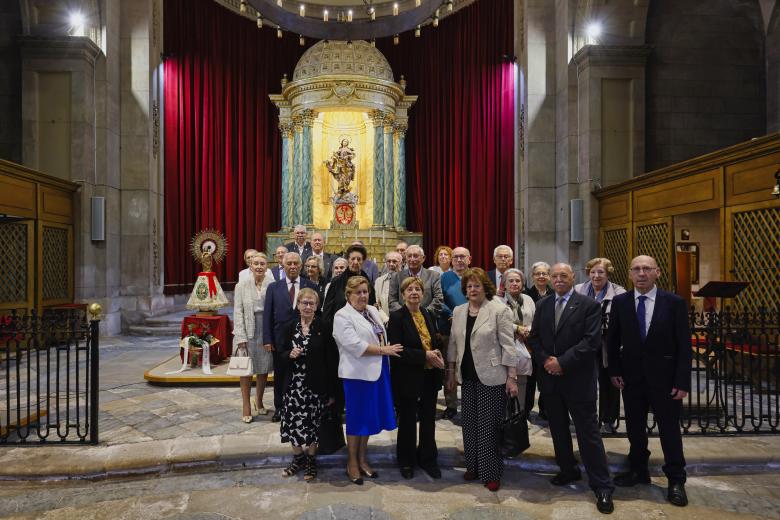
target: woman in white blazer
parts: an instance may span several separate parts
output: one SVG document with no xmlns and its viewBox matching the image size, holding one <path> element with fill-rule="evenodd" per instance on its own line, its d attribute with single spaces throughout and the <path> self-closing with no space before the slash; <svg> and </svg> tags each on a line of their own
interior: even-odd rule
<svg viewBox="0 0 780 520">
<path fill-rule="evenodd" d="M 250 409 L 251 377 L 240 377 L 240 383 L 243 406 L 242 422 L 251 423 L 253 413 L 266 415 L 267 411 L 263 405 L 263 395 L 267 380 L 267 373 L 273 369 L 273 360 L 272 353 L 265 350 L 263 346 L 263 313 L 267 287 L 274 281 L 272 276 L 266 276 L 267 268 L 267 256 L 262 253 L 255 253 L 250 260 L 250 268 L 252 276 L 241 281 L 236 285 L 234 295 L 234 334 L 235 353 L 240 349 L 246 349 L 252 360 L 253 370 L 256 376 L 256 397 L 252 401 Z"/>
<path fill-rule="evenodd" d="M 333 333 L 339 352 L 338 375 L 342 379 L 344 388 L 348 456 L 347 475 L 350 481 L 359 485 L 363 484 L 362 476 L 377 478 L 378 474 L 369 466 L 366 455 L 369 436 L 384 430 L 394 430 L 396 426 L 387 356 L 398 356 L 402 349 L 400 344 L 388 345 L 386 339 L 387 335 L 380 316 L 376 308 L 368 304 L 369 294 L 369 282 L 364 276 L 353 276 L 346 282 L 345 295 L 348 303 L 334 315 Z"/>
<path fill-rule="evenodd" d="M 469 302 L 454 308 L 448 351 L 447 387 L 454 390 L 457 381 L 461 386 L 462 431 L 467 469 L 464 475 L 465 480 L 479 480 L 491 491 L 496 492 L 500 487 L 500 481 L 503 471 L 503 462 L 499 446 L 498 431 L 505 411 L 506 395 L 516 396 L 518 392 L 516 369 L 518 360 L 514 340 L 514 327 L 510 311 L 506 304 L 498 298 L 494 298 L 496 289 L 483 269 L 476 268 L 465 271 L 461 279 L 461 289 Z"/>
</svg>

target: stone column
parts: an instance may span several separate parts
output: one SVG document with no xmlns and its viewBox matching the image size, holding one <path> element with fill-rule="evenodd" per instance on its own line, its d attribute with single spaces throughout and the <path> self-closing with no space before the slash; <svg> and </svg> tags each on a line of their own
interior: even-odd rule
<svg viewBox="0 0 780 520">
<path fill-rule="evenodd" d="M 384 141 L 384 125 L 385 113 L 379 110 L 374 110 L 370 114 L 374 127 L 374 167 L 373 190 L 373 201 L 374 205 L 373 216 L 373 228 L 384 228 L 384 172 L 385 164 Z"/>
<path fill-rule="evenodd" d="M 394 199 L 395 205 L 395 218 L 394 223 L 397 230 L 406 230 L 406 182 L 405 159 L 405 134 L 409 124 L 405 121 L 398 121 L 394 127 L 394 132 L 397 138 L 397 145 L 398 149 L 397 153 L 395 179 L 395 195 Z"/>
<path fill-rule="evenodd" d="M 302 201 L 302 151 L 303 129 L 302 117 L 298 115 L 293 117 L 294 132 L 293 139 L 293 157 L 292 180 L 292 226 L 302 223 L 303 214 Z"/>
<path fill-rule="evenodd" d="M 293 126 L 291 121 L 281 121 L 279 126 L 282 137 L 282 170 L 281 174 L 282 220 L 282 229 L 289 230 L 292 226 L 292 194 L 291 185 L 292 173 L 290 147 L 291 141 L 293 137 Z"/>
<path fill-rule="evenodd" d="M 313 176 L 312 158 L 313 154 L 312 129 L 316 114 L 314 110 L 307 109 L 301 112 L 302 122 L 303 127 L 302 134 L 302 157 L 301 180 L 301 219 L 300 223 L 309 226 L 313 226 L 313 194 L 312 190 Z"/>
<path fill-rule="evenodd" d="M 389 116 L 385 118 L 384 131 L 385 170 L 384 181 L 384 218 L 385 226 L 389 228 L 394 227 L 394 205 L 395 173 L 394 146 L 393 124 L 395 120 Z"/>
</svg>

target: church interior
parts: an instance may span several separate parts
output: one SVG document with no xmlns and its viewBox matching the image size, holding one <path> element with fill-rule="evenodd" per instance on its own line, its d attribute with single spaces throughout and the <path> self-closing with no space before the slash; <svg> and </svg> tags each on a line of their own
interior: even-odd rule
<svg viewBox="0 0 780 520">
<path fill-rule="evenodd" d="M 0 8 L 0 231 L 4 245 L 1 252 L 0 312 L 42 310 L 63 305 L 101 304 L 101 333 L 112 336 L 183 307 L 200 268 L 188 252 L 193 235 L 207 228 L 225 234 L 229 248 L 214 271 L 229 296 L 243 266 L 242 251 L 254 247 L 272 257 L 275 247 L 291 240 L 295 224 L 324 235 L 328 252 L 339 253 L 354 240 L 362 241 L 379 267 L 398 241 L 423 245 L 430 256 L 439 245 L 469 247 L 474 265 L 492 269 L 494 247 L 504 243 L 514 248 L 514 265 L 527 272 L 535 261 L 568 261 L 582 282 L 587 259 L 605 255 L 616 265 L 616 282 L 628 285 L 627 264 L 636 253 L 653 254 L 662 270 L 661 284 L 700 308 L 708 303 L 694 294 L 710 281 L 745 281 L 751 285 L 730 303 L 746 309 L 777 305 L 780 211 L 780 6 L 774 0 L 711 0 L 705 9 L 695 0 L 590 1 L 474 0 L 309 0 L 304 2 L 252 0 L 82 0 L 66 3 L 49 0 L 5 1 Z"/>
</svg>

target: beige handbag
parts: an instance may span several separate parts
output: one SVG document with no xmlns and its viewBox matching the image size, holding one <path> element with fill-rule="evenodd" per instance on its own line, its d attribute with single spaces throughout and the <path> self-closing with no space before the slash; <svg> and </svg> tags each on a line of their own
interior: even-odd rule
<svg viewBox="0 0 780 520">
<path fill-rule="evenodd" d="M 248 350 L 245 348 L 239 348 L 230 359 L 226 374 L 230 376 L 241 377 L 249 377 L 253 375 L 253 366 L 251 357 L 248 354 Z M 237 355 L 242 349 L 245 355 Z"/>
</svg>

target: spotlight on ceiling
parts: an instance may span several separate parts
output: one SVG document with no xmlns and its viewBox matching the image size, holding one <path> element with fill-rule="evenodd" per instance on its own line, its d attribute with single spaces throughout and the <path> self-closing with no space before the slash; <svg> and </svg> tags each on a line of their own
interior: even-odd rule
<svg viewBox="0 0 780 520">
<path fill-rule="evenodd" d="M 589 44 L 592 43 L 596 43 L 598 39 L 602 33 L 602 25 L 598 22 L 590 22 L 586 27 L 586 36 Z"/>
<path fill-rule="evenodd" d="M 86 18 L 80 11 L 75 11 L 70 14 L 69 18 L 69 22 L 71 27 L 71 35 L 76 36 L 85 36 L 85 30 Z"/>
</svg>

